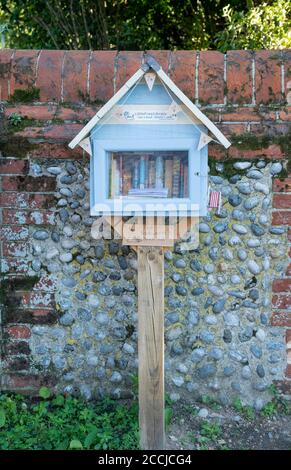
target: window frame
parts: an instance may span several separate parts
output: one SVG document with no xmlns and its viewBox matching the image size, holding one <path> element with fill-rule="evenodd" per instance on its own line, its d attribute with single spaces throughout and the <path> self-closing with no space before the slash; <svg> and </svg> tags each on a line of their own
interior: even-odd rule
<svg viewBox="0 0 291 470">
<path fill-rule="evenodd" d="M 95 139 L 91 139 L 92 153 L 90 164 L 90 212 L 92 216 L 107 215 L 116 215 L 120 216 L 139 215 L 197 216 L 206 214 L 207 184 L 207 145 L 200 151 L 197 150 L 197 138 L 189 139 L 177 139 L 174 141 L 167 139 L 153 139 L 149 144 L 149 141 L 140 139 L 133 142 L 129 142 L 125 139 L 109 140 Z M 108 198 L 109 171 L 108 164 L 108 153 L 113 152 L 126 152 L 134 151 L 138 152 L 147 151 L 188 151 L 189 198 L 142 198 L 124 197 L 113 199 Z M 176 210 L 167 208 L 170 204 L 177 205 L 184 205 L 184 209 L 177 214 Z M 154 211 L 146 210 L 147 204 L 159 204 L 159 209 Z M 134 205 L 135 201 L 139 204 L 141 210 L 134 210 Z M 198 205 L 198 207 L 193 207 L 193 205 Z"/>
</svg>

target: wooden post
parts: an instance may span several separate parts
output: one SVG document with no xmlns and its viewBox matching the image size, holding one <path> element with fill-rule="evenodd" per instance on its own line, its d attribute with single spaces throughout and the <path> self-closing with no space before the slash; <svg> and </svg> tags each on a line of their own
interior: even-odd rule
<svg viewBox="0 0 291 470">
<path fill-rule="evenodd" d="M 162 247 L 157 247 L 137 246 L 138 258 L 138 347 L 139 369 L 139 413 L 140 435 L 140 445 L 143 450 L 164 450 L 165 442 L 164 417 L 164 260 Z"/>
</svg>

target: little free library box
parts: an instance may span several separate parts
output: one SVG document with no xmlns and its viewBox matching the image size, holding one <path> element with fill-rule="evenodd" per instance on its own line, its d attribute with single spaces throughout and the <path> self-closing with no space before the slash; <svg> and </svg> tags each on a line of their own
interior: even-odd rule
<svg viewBox="0 0 291 470">
<path fill-rule="evenodd" d="M 227 148 L 231 144 L 217 128 L 179 89 L 151 56 L 145 55 L 143 65 L 127 82 L 97 113 L 72 141 L 70 147 L 80 146 L 90 154 L 90 208 L 92 216 L 103 216 L 115 230 L 122 234 L 122 243 L 136 247 L 138 266 L 138 332 L 140 444 L 142 449 L 163 449 L 165 444 L 164 419 L 164 269 L 163 246 L 172 246 L 177 235 L 170 235 L 164 218 L 185 220 L 182 231 L 187 232 L 189 220 L 206 214 L 208 205 L 208 182 L 207 178 L 208 164 L 208 142 L 216 140 Z M 126 223 L 122 222 L 125 215 L 137 220 L 133 238 L 125 233 Z"/>
<path fill-rule="evenodd" d="M 78 144 L 91 155 L 90 167 L 91 177 L 91 215 L 114 215 L 121 216 L 136 215 L 140 216 L 147 215 L 192 216 L 205 215 L 207 211 L 208 182 L 207 177 L 207 144 L 215 139 L 227 148 L 231 144 L 219 130 L 179 89 L 151 56 L 145 55 L 143 65 L 127 82 L 98 112 L 69 144 L 72 149 Z"/>
</svg>

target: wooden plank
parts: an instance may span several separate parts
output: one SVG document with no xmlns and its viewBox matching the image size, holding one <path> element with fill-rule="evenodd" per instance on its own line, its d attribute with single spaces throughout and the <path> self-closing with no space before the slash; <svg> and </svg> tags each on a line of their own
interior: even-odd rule
<svg viewBox="0 0 291 470">
<path fill-rule="evenodd" d="M 145 450 L 159 450 L 164 449 L 165 441 L 164 418 L 164 265 L 163 252 L 162 248 L 154 247 L 138 247 L 138 346 L 139 368 L 139 407 L 140 441 L 141 448 Z"/>
<path fill-rule="evenodd" d="M 158 239 L 151 240 L 143 239 L 145 240 L 136 239 L 132 238 L 132 239 L 123 238 L 122 240 L 122 244 L 124 245 L 133 246 L 138 246 L 136 247 L 143 246 L 148 247 L 152 246 L 157 247 L 173 247 L 174 245 L 175 240 L 173 239 L 168 239 L 156 240 Z"/>
</svg>

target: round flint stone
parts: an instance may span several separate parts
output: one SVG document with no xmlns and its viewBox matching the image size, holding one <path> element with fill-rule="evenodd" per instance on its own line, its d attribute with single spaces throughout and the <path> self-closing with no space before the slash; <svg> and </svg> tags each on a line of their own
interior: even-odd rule
<svg viewBox="0 0 291 470">
<path fill-rule="evenodd" d="M 120 246 L 119 243 L 118 243 L 114 241 L 110 241 L 109 244 L 109 253 L 110 255 L 114 255 L 118 254 Z"/>
<path fill-rule="evenodd" d="M 234 224 L 233 223 L 232 228 L 236 233 L 241 234 L 245 234 L 249 231 L 247 229 L 244 225 L 238 224 Z"/>
<path fill-rule="evenodd" d="M 183 296 L 187 296 L 187 292 L 188 293 L 186 288 L 182 286 L 178 285 L 176 287 L 176 293 L 179 295 Z"/>
<path fill-rule="evenodd" d="M 95 257 L 98 259 L 102 259 L 104 256 L 104 247 L 102 245 L 99 245 L 95 246 Z"/>
<path fill-rule="evenodd" d="M 50 166 L 52 167 L 48 167 L 47 170 L 50 174 L 57 175 L 59 175 L 61 173 L 62 169 L 60 167 L 56 166 Z"/>
<path fill-rule="evenodd" d="M 266 184 L 260 183 L 262 182 L 257 181 L 254 186 L 254 188 L 255 190 L 264 194 L 267 195 L 269 194 L 269 188 Z"/>
<path fill-rule="evenodd" d="M 283 167 L 282 168 L 282 164 L 278 162 L 276 162 L 272 164 L 270 169 L 270 173 L 273 175 L 277 174 L 281 172 Z"/>
<path fill-rule="evenodd" d="M 73 257 L 71 253 L 69 252 L 61 254 L 59 258 L 60 258 L 60 261 L 64 263 L 68 263 L 72 261 Z"/>
<path fill-rule="evenodd" d="M 200 223 L 199 226 L 199 232 L 203 233 L 207 233 L 210 232 L 210 228 L 208 224 L 204 223 Z"/>
<path fill-rule="evenodd" d="M 60 241 L 60 237 L 58 233 L 56 231 L 52 231 L 51 235 L 51 239 L 56 243 L 58 243 Z"/>
<path fill-rule="evenodd" d="M 192 260 L 190 263 L 190 268 L 194 271 L 198 272 L 202 270 L 202 266 L 200 262 L 197 260 Z"/>
<path fill-rule="evenodd" d="M 276 235 L 280 235 L 284 233 L 285 231 L 285 227 L 279 226 L 275 227 L 270 227 L 269 230 L 270 233 Z"/>
<path fill-rule="evenodd" d="M 252 191 L 251 185 L 247 182 L 240 182 L 237 186 L 238 189 L 241 194 L 247 195 L 251 193 Z"/>
<path fill-rule="evenodd" d="M 205 379 L 211 377 L 213 377 L 216 373 L 216 369 L 215 365 L 211 363 L 207 363 L 200 368 L 198 370 L 198 374 L 201 379 Z"/>
<path fill-rule="evenodd" d="M 263 176 L 263 175 L 259 170 L 253 169 L 247 172 L 247 177 L 251 179 L 255 179 L 257 180 L 262 178 Z"/>
<path fill-rule="evenodd" d="M 74 163 L 70 162 L 67 162 L 66 167 L 67 172 L 71 175 L 74 175 L 77 171 L 77 169 Z"/>
<path fill-rule="evenodd" d="M 49 233 L 47 231 L 43 230 L 38 230 L 33 233 L 33 238 L 37 240 L 47 240 L 45 239 L 49 238 Z"/>
<path fill-rule="evenodd" d="M 200 316 L 198 310 L 190 310 L 190 311 L 187 316 L 187 320 L 188 324 L 193 325 L 197 325 L 199 322 Z"/>
<path fill-rule="evenodd" d="M 222 312 L 224 308 L 225 304 L 225 299 L 221 299 L 219 300 L 213 304 L 212 308 L 213 312 L 213 313 L 218 314 Z"/>
<path fill-rule="evenodd" d="M 204 293 L 204 289 L 201 287 L 197 287 L 195 288 L 191 291 L 192 293 L 192 295 L 197 296 L 198 296 Z"/>
<path fill-rule="evenodd" d="M 234 169 L 241 170 L 245 170 L 251 167 L 252 165 L 252 163 L 250 162 L 240 161 L 242 162 L 235 162 L 233 165 Z"/>
<path fill-rule="evenodd" d="M 214 225 L 213 230 L 217 233 L 221 233 L 227 230 L 228 224 L 225 222 L 219 222 Z"/>
<path fill-rule="evenodd" d="M 184 268 L 186 267 L 186 263 L 184 259 L 180 258 L 178 259 L 176 259 L 174 263 L 175 267 L 179 269 Z"/>
<path fill-rule="evenodd" d="M 256 207 L 259 203 L 259 198 L 257 197 L 252 197 L 245 200 L 243 205 L 246 210 L 250 210 Z"/>
<path fill-rule="evenodd" d="M 68 211 L 64 208 L 61 208 L 63 209 L 60 209 L 59 214 L 60 220 L 64 223 L 69 219 L 69 215 Z"/>
<path fill-rule="evenodd" d="M 230 194 L 228 198 L 228 202 L 234 207 L 236 207 L 241 204 L 242 200 L 241 196 L 240 196 L 237 194 Z"/>
<path fill-rule="evenodd" d="M 253 260 L 249 260 L 247 264 L 247 266 L 250 272 L 255 275 L 259 274 L 261 271 L 261 269 L 259 265 Z"/>
<path fill-rule="evenodd" d="M 77 311 L 78 316 L 80 320 L 86 321 L 90 321 L 92 317 L 92 316 L 89 310 L 83 308 L 79 308 Z"/>
<path fill-rule="evenodd" d="M 259 237 L 265 234 L 265 231 L 260 225 L 253 223 L 251 225 L 251 231 L 252 231 L 254 235 Z"/>
<path fill-rule="evenodd" d="M 262 348 L 259 346 L 255 344 L 252 344 L 250 348 L 251 353 L 252 351 L 253 356 L 259 359 L 261 358 L 263 353 L 262 352 Z"/>
<path fill-rule="evenodd" d="M 40 260 L 36 259 L 32 261 L 32 268 L 35 272 L 39 272 L 41 268 L 41 264 Z"/>
<path fill-rule="evenodd" d="M 200 347 L 195 349 L 194 349 L 192 353 L 191 354 L 191 361 L 195 363 L 200 362 L 205 355 L 205 349 Z"/>
<path fill-rule="evenodd" d="M 265 370 L 263 366 L 264 365 L 258 364 L 257 368 L 256 369 L 257 375 L 261 378 L 263 378 L 265 375 Z"/>
<path fill-rule="evenodd" d="M 66 326 L 71 326 L 74 322 L 74 318 L 70 313 L 66 313 L 60 317 L 59 322 L 61 325 Z"/>
<path fill-rule="evenodd" d="M 67 197 L 71 197 L 73 194 L 71 190 L 69 188 L 65 187 L 60 189 L 60 194 L 61 194 Z"/>
</svg>

